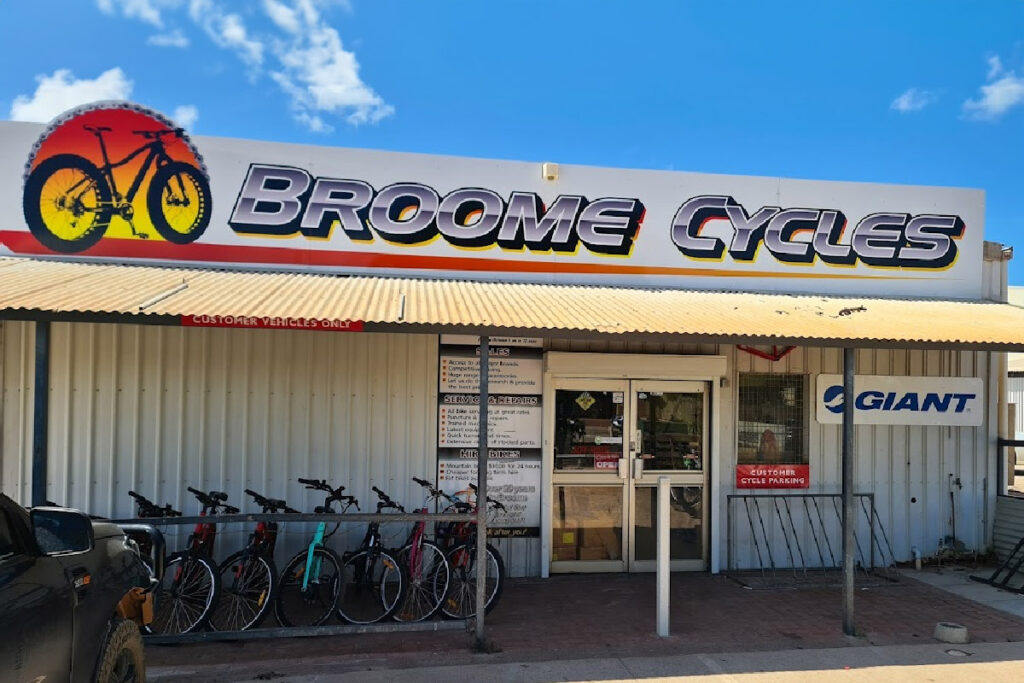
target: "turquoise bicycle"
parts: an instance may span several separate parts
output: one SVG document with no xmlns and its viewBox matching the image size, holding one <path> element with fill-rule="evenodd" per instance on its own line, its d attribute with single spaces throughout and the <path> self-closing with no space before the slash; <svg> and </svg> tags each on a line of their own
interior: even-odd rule
<svg viewBox="0 0 1024 683">
<path fill-rule="evenodd" d="M 316 626 L 324 623 L 335 611 L 342 582 L 342 562 L 337 553 L 324 544 L 338 529 L 341 523 L 336 524 L 331 531 L 327 533 L 327 522 L 321 521 L 306 549 L 295 555 L 287 564 L 281 575 L 280 589 L 275 600 L 275 615 L 280 626 Z M 353 506 L 358 510 L 358 502 L 354 496 L 342 494 L 346 487 L 332 488 L 326 481 L 300 478 L 297 480 L 308 489 L 323 491 L 327 494 L 323 505 L 315 508 L 316 514 L 334 513 L 333 503 L 343 503 L 342 514 Z"/>
</svg>

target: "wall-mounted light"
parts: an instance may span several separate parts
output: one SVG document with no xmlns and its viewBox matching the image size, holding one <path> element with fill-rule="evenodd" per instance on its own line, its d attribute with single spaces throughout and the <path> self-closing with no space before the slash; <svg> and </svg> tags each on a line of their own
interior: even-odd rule
<svg viewBox="0 0 1024 683">
<path fill-rule="evenodd" d="M 559 175 L 559 166 L 557 163 L 547 162 L 543 162 L 541 166 L 542 176 L 545 180 L 552 181 L 557 180 Z"/>
</svg>

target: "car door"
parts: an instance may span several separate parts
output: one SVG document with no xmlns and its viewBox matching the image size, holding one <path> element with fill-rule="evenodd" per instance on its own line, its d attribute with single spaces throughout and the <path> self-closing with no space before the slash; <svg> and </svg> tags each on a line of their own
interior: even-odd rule
<svg viewBox="0 0 1024 683">
<path fill-rule="evenodd" d="M 0 681 L 48 682 L 68 681 L 70 677 L 72 649 L 72 589 L 59 560 L 41 554 L 33 539 L 29 519 L 22 508 L 5 496 L 0 495 Z"/>
</svg>

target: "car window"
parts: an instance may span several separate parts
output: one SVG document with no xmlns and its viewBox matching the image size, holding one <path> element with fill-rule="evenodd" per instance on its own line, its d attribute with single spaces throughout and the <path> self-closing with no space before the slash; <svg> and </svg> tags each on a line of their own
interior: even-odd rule
<svg viewBox="0 0 1024 683">
<path fill-rule="evenodd" d="M 5 510 L 0 509 L 0 562 L 14 555 L 18 552 L 18 547 L 14 537 L 12 525 Z"/>
</svg>

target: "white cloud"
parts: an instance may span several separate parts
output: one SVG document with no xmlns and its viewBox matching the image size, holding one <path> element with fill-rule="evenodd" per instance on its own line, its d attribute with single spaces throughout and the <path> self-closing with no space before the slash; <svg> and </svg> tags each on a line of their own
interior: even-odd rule
<svg viewBox="0 0 1024 683">
<path fill-rule="evenodd" d="M 291 34 L 295 34 L 299 33 L 301 27 L 299 21 L 298 14 L 296 10 L 276 0 L 264 0 L 264 8 L 268 16 L 277 26 Z"/>
<path fill-rule="evenodd" d="M 161 0 L 97 0 L 97 6 L 105 13 L 113 15 L 119 11 L 125 17 L 138 19 L 158 28 L 162 28 L 163 23 L 159 6 L 168 4 Z"/>
<path fill-rule="evenodd" d="M 963 104 L 964 114 L 969 118 L 976 120 L 993 120 L 998 118 L 1014 107 L 1024 103 L 1024 77 L 1018 76 L 1014 70 L 1006 70 L 998 56 L 988 58 L 989 67 L 986 78 L 990 82 L 979 87 L 979 97 L 975 99 L 968 99 Z"/>
<path fill-rule="evenodd" d="M 324 21 L 312 0 L 294 0 L 290 8 L 296 17 L 298 28 L 289 38 L 276 40 L 271 46 L 280 66 L 271 71 L 271 76 L 290 97 L 296 120 L 315 132 L 325 132 L 331 129 L 322 116 L 326 114 L 341 116 L 350 124 L 374 123 L 392 114 L 395 110 L 359 78 L 359 64 L 353 53 L 344 49 L 339 33 Z M 280 2 L 268 0 L 266 7 Z"/>
<path fill-rule="evenodd" d="M 37 76 L 37 88 L 31 96 L 21 95 L 15 97 L 10 110 L 10 119 L 18 121 L 48 122 L 65 111 L 79 105 L 101 100 L 121 100 L 130 98 L 133 84 L 119 67 L 115 67 L 104 72 L 94 79 L 76 79 L 69 69 L 60 69 L 54 72 L 52 76 L 43 75 Z"/>
<path fill-rule="evenodd" d="M 150 35 L 147 39 L 147 44 L 154 46 L 161 47 L 184 48 L 189 46 L 190 42 L 187 36 L 184 35 L 180 29 L 176 29 L 168 33 Z"/>
<path fill-rule="evenodd" d="M 901 113 L 907 113 L 921 110 L 939 100 L 937 92 L 911 87 L 893 100 L 890 108 Z"/>
<path fill-rule="evenodd" d="M 332 130 L 331 120 L 343 119 L 352 125 L 376 122 L 394 113 L 394 108 L 360 78 L 358 62 L 354 53 L 345 49 L 338 32 L 321 13 L 324 6 L 337 5 L 350 10 L 347 0 L 261 0 L 260 6 L 269 22 L 263 22 L 272 30 L 254 31 L 246 22 L 252 14 L 229 11 L 221 0 L 96 0 L 101 10 L 111 14 L 118 13 L 160 27 L 169 24 L 171 29 L 150 37 L 147 43 L 162 47 L 187 47 L 190 39 L 174 24 L 174 13 L 184 16 L 200 28 L 214 44 L 235 54 L 248 68 L 250 79 L 269 76 L 286 95 L 295 120 L 312 131 L 325 132 Z"/>
<path fill-rule="evenodd" d="M 197 107 L 193 105 L 180 105 L 173 110 L 172 119 L 177 125 L 187 129 L 190 129 L 198 119 L 199 115 Z"/>
<path fill-rule="evenodd" d="M 262 65 L 265 46 L 263 42 L 251 36 L 246 28 L 242 19 L 238 14 L 227 12 L 211 0 L 191 0 L 189 4 L 189 15 L 219 47 L 233 50 L 249 66 L 255 68 Z"/>
</svg>

